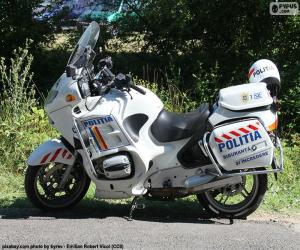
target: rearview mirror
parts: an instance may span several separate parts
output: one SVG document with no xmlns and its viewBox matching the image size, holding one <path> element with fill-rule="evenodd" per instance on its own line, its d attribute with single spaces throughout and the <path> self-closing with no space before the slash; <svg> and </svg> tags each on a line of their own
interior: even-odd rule
<svg viewBox="0 0 300 250">
<path fill-rule="evenodd" d="M 75 66 L 71 64 L 72 65 L 67 65 L 66 69 L 66 73 L 67 77 L 74 77 L 76 74 L 76 67 Z"/>
<path fill-rule="evenodd" d="M 112 69 L 113 65 L 112 59 L 111 57 L 107 57 L 105 58 L 100 60 L 98 66 L 100 69 L 104 68 L 105 66 L 109 69 Z"/>
</svg>

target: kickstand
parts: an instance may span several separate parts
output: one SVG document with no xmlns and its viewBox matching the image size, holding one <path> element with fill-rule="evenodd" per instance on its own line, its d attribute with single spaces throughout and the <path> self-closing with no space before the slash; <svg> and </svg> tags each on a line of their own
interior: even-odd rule
<svg viewBox="0 0 300 250">
<path fill-rule="evenodd" d="M 130 212 L 129 216 L 127 220 L 130 221 L 134 220 L 132 219 L 133 213 L 135 209 L 143 209 L 145 208 L 145 204 L 138 204 L 137 200 L 138 200 L 139 197 L 134 197 L 134 199 L 132 200 Z"/>
</svg>

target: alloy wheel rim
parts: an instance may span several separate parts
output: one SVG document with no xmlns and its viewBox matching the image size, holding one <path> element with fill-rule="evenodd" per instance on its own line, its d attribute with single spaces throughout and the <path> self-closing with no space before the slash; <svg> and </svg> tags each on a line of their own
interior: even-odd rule
<svg viewBox="0 0 300 250">
<path fill-rule="evenodd" d="M 250 176 L 242 176 L 243 179 L 241 183 L 234 185 L 229 185 L 223 188 L 206 192 L 205 195 L 209 203 L 212 210 L 217 210 L 217 212 L 232 213 L 237 213 L 242 211 L 248 207 L 252 203 L 256 196 L 258 191 L 259 186 L 258 175 L 252 175 Z M 252 178 L 252 182 L 249 183 L 250 178 Z"/>
</svg>

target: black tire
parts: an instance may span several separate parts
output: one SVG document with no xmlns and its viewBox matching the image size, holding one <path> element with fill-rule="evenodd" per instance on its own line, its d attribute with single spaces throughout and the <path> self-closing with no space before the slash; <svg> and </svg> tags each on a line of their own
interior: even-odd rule
<svg viewBox="0 0 300 250">
<path fill-rule="evenodd" d="M 259 206 L 262 201 L 267 190 L 268 183 L 267 174 L 262 174 L 260 175 L 255 175 L 252 177 L 256 179 L 255 189 L 253 192 L 251 191 L 249 195 L 253 194 L 252 195 L 249 200 L 245 199 L 244 203 L 239 205 L 238 204 L 230 205 L 223 204 L 215 199 L 216 195 L 212 193 L 217 191 L 216 190 L 210 191 L 203 193 L 197 195 L 198 201 L 206 210 L 212 217 L 221 218 L 241 219 L 245 219 L 249 215 L 255 211 Z"/>
<path fill-rule="evenodd" d="M 37 186 L 38 180 L 38 176 L 41 169 L 46 167 L 44 164 L 39 166 L 28 166 L 25 176 L 25 189 L 27 197 L 31 201 L 33 205 L 42 210 L 53 211 L 61 210 L 75 206 L 79 202 L 81 201 L 87 192 L 91 181 L 81 166 L 73 166 L 76 168 L 78 179 L 79 177 L 79 183 L 76 187 L 75 192 L 70 195 L 71 196 L 60 200 L 55 198 L 51 199 L 43 197 L 39 192 Z"/>
</svg>

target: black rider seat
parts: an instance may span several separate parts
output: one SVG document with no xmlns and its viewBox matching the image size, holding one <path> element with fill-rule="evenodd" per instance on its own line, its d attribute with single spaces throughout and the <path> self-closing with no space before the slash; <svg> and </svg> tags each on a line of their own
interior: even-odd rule
<svg viewBox="0 0 300 250">
<path fill-rule="evenodd" d="M 187 138 L 192 136 L 198 127 L 206 123 L 210 113 L 209 110 L 209 103 L 204 103 L 196 110 L 191 112 L 185 113 L 174 113 L 163 110 L 160 112 L 157 118 L 151 126 L 151 130 L 152 134 L 157 141 L 163 143 L 168 142 L 175 141 Z"/>
</svg>

